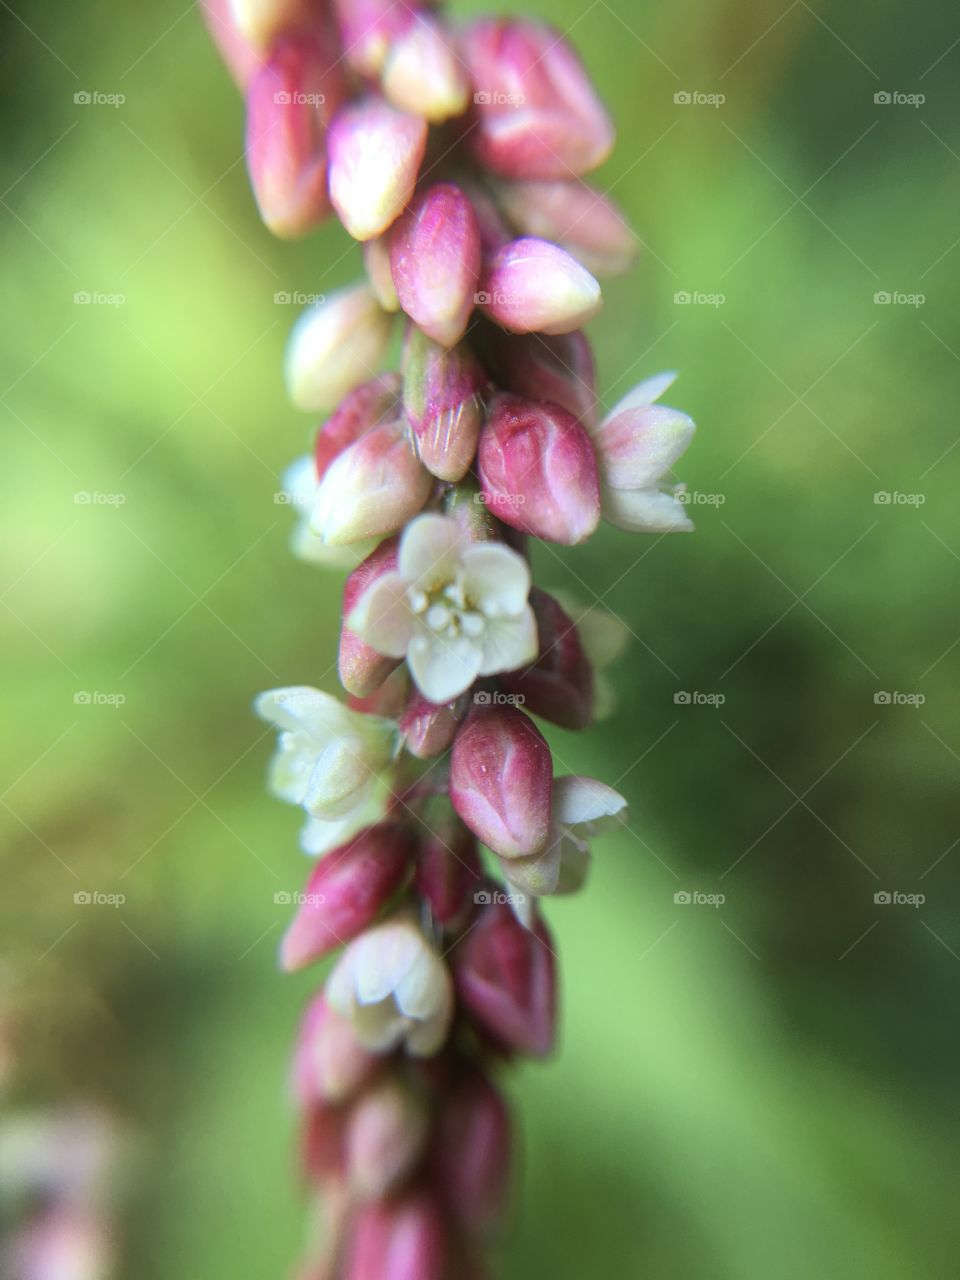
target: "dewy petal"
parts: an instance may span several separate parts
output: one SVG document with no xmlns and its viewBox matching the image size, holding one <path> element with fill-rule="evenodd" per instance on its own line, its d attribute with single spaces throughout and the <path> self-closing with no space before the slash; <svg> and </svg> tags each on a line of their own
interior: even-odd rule
<svg viewBox="0 0 960 1280">
<path fill-rule="evenodd" d="M 515 617 L 521 614 L 527 604 L 531 583 L 529 566 L 522 556 L 500 543 L 471 544 L 462 554 L 465 591 L 470 599 L 486 613 L 490 605 L 490 616 Z"/>
<path fill-rule="evenodd" d="M 398 572 L 390 572 L 381 577 L 366 591 L 349 617 L 348 626 L 373 648 L 388 657 L 401 658 L 405 656 L 414 631 L 414 616 L 410 609 L 405 581 Z"/>
<path fill-rule="evenodd" d="M 554 783 L 552 810 L 554 819 L 564 826 L 575 826 L 585 823 L 591 823 L 623 813 L 627 803 L 623 796 L 602 782 L 585 776 L 568 775 L 555 778 Z"/>
<path fill-rule="evenodd" d="M 419 689 L 429 701 L 440 704 L 448 702 L 467 690 L 479 674 L 482 663 L 483 651 L 478 641 L 463 635 L 451 638 L 427 632 L 424 628 L 414 637 L 407 655 L 408 664 Z"/>
<path fill-rule="evenodd" d="M 602 514 L 612 525 L 629 532 L 657 532 L 692 531 L 694 527 L 683 506 L 672 493 L 653 490 L 617 490 L 602 486 Z"/>
<path fill-rule="evenodd" d="M 665 371 L 642 381 L 623 397 L 606 416 L 607 421 L 631 409 L 652 404 L 675 382 L 678 376 L 677 371 Z"/>
<path fill-rule="evenodd" d="M 449 517 L 427 512 L 410 522 L 402 536 L 399 550 L 398 565 L 401 576 L 407 583 L 428 591 L 453 579 L 460 562 L 463 543 L 463 533 L 457 521 Z"/>
<path fill-rule="evenodd" d="M 531 607 L 526 606 L 519 617 L 489 620 L 482 637 L 483 655 L 479 674 L 487 676 L 499 672 L 512 671 L 532 663 L 538 655 L 538 637 L 535 617 Z"/>
</svg>

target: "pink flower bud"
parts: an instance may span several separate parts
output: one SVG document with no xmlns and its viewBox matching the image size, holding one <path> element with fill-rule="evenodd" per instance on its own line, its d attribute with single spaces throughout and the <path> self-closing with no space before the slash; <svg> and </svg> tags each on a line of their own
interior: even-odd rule
<svg viewBox="0 0 960 1280">
<path fill-rule="evenodd" d="M 410 200 L 426 144 L 427 124 L 423 119 L 400 112 L 382 101 L 369 99 L 341 110 L 333 121 L 328 139 L 330 161 L 329 182 L 330 199 L 346 229 L 356 239 L 364 241 L 379 235 L 391 225 Z"/>
<path fill-rule="evenodd" d="M 430 701 L 418 690 L 414 689 L 410 695 L 400 721 L 400 730 L 406 749 L 418 759 L 431 759 L 443 753 L 451 745 L 460 720 L 454 703 L 436 704 Z"/>
<path fill-rule="evenodd" d="M 370 284 L 382 308 L 390 313 L 400 311 L 400 304 L 393 279 L 390 261 L 389 233 L 363 242 L 362 250 L 364 263 Z"/>
<path fill-rule="evenodd" d="M 502 208 L 520 234 L 537 237 L 557 243 L 595 275 L 617 275 L 627 270 L 636 258 L 637 240 L 619 209 L 609 198 L 580 180 L 504 182 L 497 187 L 497 194 Z"/>
<path fill-rule="evenodd" d="M 199 6 L 201 14 L 223 60 L 238 86 L 243 90 L 263 63 L 262 52 L 253 46 L 237 25 L 232 10 L 232 0 L 202 0 Z"/>
<path fill-rule="evenodd" d="M 473 307 L 480 269 L 480 232 L 470 200 L 457 185 L 442 183 L 433 186 L 415 198 L 394 226 L 390 238 L 390 253 L 393 278 L 402 308 L 426 334 L 445 346 L 452 346 L 463 334 Z"/>
<path fill-rule="evenodd" d="M 540 650 L 537 660 L 525 669 L 501 676 L 500 681 L 504 691 L 519 697 L 527 710 L 570 730 L 584 729 L 592 720 L 593 678 L 591 665 L 584 651 L 575 625 L 553 597 L 538 588 L 532 588 L 530 598 L 536 619 Z"/>
<path fill-rule="evenodd" d="M 595 363 L 588 339 L 580 330 L 553 336 L 539 334 L 508 335 L 494 325 L 484 325 L 481 339 L 483 358 L 495 382 L 527 400 L 548 401 L 561 406 L 589 426 L 594 422 L 597 404 Z"/>
<path fill-rule="evenodd" d="M 482 271 L 482 287 L 475 300 L 481 309 L 504 329 L 514 333 L 564 334 L 578 328 L 599 311 L 602 305 L 600 286 L 593 276 L 568 253 L 548 241 L 528 237 L 509 242 L 493 253 Z"/>
<path fill-rule="evenodd" d="M 398 1081 L 388 1079 L 371 1089 L 353 1104 L 347 1120 L 345 1137 L 348 1178 L 353 1189 L 364 1199 L 379 1198 L 396 1189 L 411 1172 L 422 1154 L 428 1130 L 428 1114 L 422 1098 Z"/>
<path fill-rule="evenodd" d="M 589 171 L 601 163 L 612 150 L 614 129 L 577 55 L 555 29 L 534 21 L 493 18 L 474 22 L 464 34 L 463 50 L 474 81 L 477 125 L 468 140 L 480 162 L 496 173 L 519 178 L 566 178 Z"/>
<path fill-rule="evenodd" d="M 436 1186 L 450 1210 L 468 1231 L 485 1234 L 496 1228 L 502 1220 L 506 1206 L 511 1160 L 511 1130 L 509 1113 L 500 1093 L 479 1072 L 466 1077 L 442 1100 L 432 1170 Z"/>
<path fill-rule="evenodd" d="M 502 393 L 494 399 L 478 445 L 478 472 L 484 499 L 498 519 L 519 530 L 550 541 L 571 545 L 584 541 L 596 529 L 600 516 L 600 498 L 596 460 L 589 434 L 571 414 L 555 405 L 528 401 Z"/>
<path fill-rule="evenodd" d="M 435 476 L 448 481 L 457 481 L 463 478 L 472 464 L 483 419 L 482 391 L 487 382 L 483 369 L 468 346 L 462 344 L 448 349 L 433 341 L 417 328 L 410 327 L 405 345 L 403 363 L 403 408 L 416 437 L 421 461 Z"/>
<path fill-rule="evenodd" d="M 555 1028 L 555 969 L 551 938 L 542 920 L 535 918 L 528 929 L 517 920 L 510 906 L 503 902 L 491 902 L 481 908 L 477 922 L 463 938 L 453 954 L 455 982 L 460 1001 L 481 1027 L 507 1047 L 531 1056 L 544 1056 L 552 1050 Z"/>
<path fill-rule="evenodd" d="M 228 0 L 230 16 L 239 34 L 258 50 L 269 51 L 276 39 L 285 33 L 299 28 L 315 30 L 321 29 L 329 40 L 334 34 L 327 20 L 326 7 L 322 0 Z"/>
<path fill-rule="evenodd" d="M 438 20 L 429 15 L 419 14 L 391 44 L 383 67 L 381 84 L 386 97 L 398 108 L 424 117 L 432 123 L 440 123 L 465 111 L 468 104 L 469 86 L 465 71 L 451 41 Z"/>
<path fill-rule="evenodd" d="M 311 1001 L 303 1018 L 294 1059 L 294 1087 L 297 1100 L 302 1107 L 321 1101 L 336 1103 L 343 1101 L 371 1076 L 377 1067 L 378 1059 L 366 1051 L 356 1039 L 350 1022 L 328 1006 L 325 996 L 321 993 Z"/>
<path fill-rule="evenodd" d="M 400 418 L 376 425 L 332 461 L 318 488 L 310 524 L 311 529 L 327 543 L 337 545 L 393 533 L 420 511 L 430 494 L 435 481 L 417 458 L 406 423 Z"/>
<path fill-rule="evenodd" d="M 446 1245 L 442 1220 L 438 1207 L 430 1197 L 421 1193 L 396 1201 L 372 1202 L 361 1207 L 353 1221 L 342 1280 L 444 1280 L 446 1273 Z"/>
<path fill-rule="evenodd" d="M 344 585 L 343 602 L 343 622 L 341 630 L 338 660 L 338 669 L 341 682 L 350 694 L 363 698 L 368 697 L 378 689 L 399 663 L 399 659 L 387 657 L 366 643 L 347 624 L 346 620 L 368 588 L 384 575 L 396 572 L 398 561 L 398 539 L 394 537 L 384 541 L 349 575 Z"/>
<path fill-rule="evenodd" d="M 294 325 L 287 348 L 285 371 L 288 393 L 295 407 L 306 412 L 329 411 L 358 384 L 376 375 L 386 351 L 392 328 L 392 318 L 381 309 L 371 289 L 365 283 L 338 291 L 304 311 Z"/>
<path fill-rule="evenodd" d="M 398 374 L 388 373 L 363 384 L 347 394 L 333 414 L 323 425 L 317 437 L 315 447 L 316 476 L 320 481 L 336 457 L 375 425 L 399 417 L 399 398 L 401 383 Z"/>
<path fill-rule="evenodd" d="M 301 1159 L 305 1178 L 314 1184 L 342 1178 L 345 1164 L 344 1137 L 344 1118 L 340 1109 L 322 1102 L 311 1107 L 304 1124 L 302 1135 Z"/>
<path fill-rule="evenodd" d="M 315 961 L 335 948 L 348 942 L 374 921 L 401 882 L 412 858 L 413 842 L 409 832 L 397 824 L 382 823 L 365 829 L 350 841 L 325 855 L 312 871 L 303 902 L 282 941 L 281 960 L 286 971 L 296 971 Z"/>
<path fill-rule="evenodd" d="M 312 229 L 328 215 L 326 132 L 328 122 L 347 92 L 333 51 L 313 37 L 299 35 L 278 40 L 263 67 L 251 79 L 247 94 L 246 154 L 250 179 L 263 221 L 277 235 L 294 238 Z"/>
<path fill-rule="evenodd" d="M 454 812 L 447 796 L 438 796 L 425 808 L 424 819 L 428 832 L 418 855 L 416 882 L 417 889 L 429 905 L 434 918 L 440 924 L 446 926 L 459 919 L 473 903 L 474 895 L 481 886 L 481 867 L 475 839 Z"/>
<path fill-rule="evenodd" d="M 396 41 L 410 24 L 419 5 L 408 0 L 334 0 L 334 7 L 339 25 L 346 58 L 350 66 L 362 76 L 373 76 L 379 74 L 392 43 Z"/>
<path fill-rule="evenodd" d="M 453 743 L 450 777 L 450 796 L 456 811 L 472 832 L 498 855 L 507 858 L 537 853 L 545 844 L 549 828 L 552 785 L 552 757 L 544 737 L 529 718 L 512 706 L 476 707 L 468 717 Z"/>
</svg>

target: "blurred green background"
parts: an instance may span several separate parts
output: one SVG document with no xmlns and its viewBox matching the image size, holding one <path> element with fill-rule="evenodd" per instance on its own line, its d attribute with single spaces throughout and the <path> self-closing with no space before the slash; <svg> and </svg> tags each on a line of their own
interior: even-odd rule
<svg viewBox="0 0 960 1280">
<path fill-rule="evenodd" d="M 619 146 L 597 178 L 627 209 L 646 245 L 638 271 L 606 287 L 606 309 L 592 326 L 607 405 L 652 371 L 681 369 L 670 399 L 701 424 L 680 472 L 694 496 L 695 537 L 634 539 L 607 528 L 585 549 L 539 555 L 540 583 L 615 609 L 637 637 L 615 673 L 620 708 L 600 731 L 551 735 L 564 766 L 614 782 L 631 800 L 631 830 L 600 845 L 587 893 L 549 906 L 564 966 L 564 1035 L 559 1057 L 516 1076 L 526 1153 L 516 1212 L 503 1247 L 503 1277 L 657 1276 L 680 1280 L 952 1277 L 956 1268 L 958 989 L 958 466 L 960 243 L 959 29 L 953 5 L 822 1 L 535 0 L 527 7 L 571 31 L 619 124 Z M 273 497 L 313 426 L 286 407 L 279 366 L 295 308 L 274 302 L 278 291 L 326 292 L 356 275 L 360 255 L 336 225 L 297 245 L 275 242 L 258 223 L 241 162 L 242 107 L 191 6 L 11 2 L 0 7 L 4 102 L 2 415 L 2 627 L 8 712 L 2 743 L 2 990 L 20 1066 L 8 1103 L 87 1097 L 116 1107 L 142 1139 L 142 1180 L 129 1208 L 127 1276 L 243 1280 L 286 1274 L 303 1227 L 284 1074 L 299 1007 L 316 978 L 281 978 L 273 956 L 288 911 L 273 894 L 299 888 L 308 868 L 296 846 L 297 817 L 263 792 L 270 742 L 249 711 L 255 692 L 280 683 L 333 684 L 339 581 L 289 557 L 290 512 Z M 75 905 L 75 892 L 124 893 L 123 906 Z M 720 907 L 674 901 L 682 892 L 725 895 Z M 122 105 L 75 102 L 76 93 L 124 94 Z M 923 894 L 922 906 L 874 900 L 882 894 Z"/>
</svg>

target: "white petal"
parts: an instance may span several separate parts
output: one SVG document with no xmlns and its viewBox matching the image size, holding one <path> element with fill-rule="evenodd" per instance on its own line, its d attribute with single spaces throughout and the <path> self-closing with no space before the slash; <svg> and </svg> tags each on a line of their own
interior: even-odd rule
<svg viewBox="0 0 960 1280">
<path fill-rule="evenodd" d="M 353 715 L 336 697 L 311 687 L 297 686 L 266 691 L 258 696 L 254 704 L 256 712 L 260 717 L 281 729 L 296 732 L 304 732 L 325 742 L 329 737 L 348 735 L 352 730 Z"/>
<path fill-rule="evenodd" d="M 616 615 L 604 609 L 596 607 L 583 608 L 574 604 L 567 604 L 561 598 L 561 604 L 575 623 L 582 646 L 595 669 L 607 667 L 621 656 L 627 648 L 631 634 L 629 627 Z"/>
<path fill-rule="evenodd" d="M 612 525 L 629 532 L 667 532 L 692 531 L 694 526 L 687 515 L 684 507 L 673 494 L 652 489 L 644 490 L 616 490 L 604 487 L 602 491 L 602 514 Z"/>
<path fill-rule="evenodd" d="M 522 895 L 541 896 L 555 892 L 560 870 L 562 852 L 560 839 L 553 839 L 541 853 L 502 861 L 503 871 L 511 886 Z"/>
<path fill-rule="evenodd" d="M 561 857 L 560 872 L 555 892 L 560 895 L 573 893 L 581 889 L 587 877 L 591 861 L 590 847 L 586 842 L 563 838 L 561 842 Z"/>
<path fill-rule="evenodd" d="M 606 422 L 624 412 L 640 406 L 653 404 L 676 380 L 678 376 L 677 371 L 667 371 L 650 377 L 640 383 L 618 402 L 604 420 Z"/>
<path fill-rule="evenodd" d="M 409 1017 L 422 1020 L 433 1016 L 446 1006 L 450 981 L 448 970 L 441 959 L 425 945 L 421 953 L 396 988 L 395 997 L 399 1010 Z"/>
<path fill-rule="evenodd" d="M 282 477 L 282 491 L 289 502 L 299 510 L 307 511 L 312 504 L 318 485 L 315 459 L 310 455 L 303 455 L 288 466 Z"/>
<path fill-rule="evenodd" d="M 585 776 L 569 775 L 555 778 L 552 803 L 552 812 L 554 819 L 564 826 L 576 826 L 583 823 L 593 823 L 600 819 L 622 814 L 627 804 L 626 799 L 612 788 L 597 780 Z"/>
<path fill-rule="evenodd" d="M 399 573 L 391 572 L 382 576 L 365 592 L 348 618 L 348 626 L 377 651 L 389 657 L 400 658 L 405 656 L 414 631 L 415 617 L 410 609 L 406 584 Z"/>
<path fill-rule="evenodd" d="M 458 522 L 452 518 L 432 513 L 427 513 L 417 517 L 408 525 L 401 538 L 398 561 L 399 572 L 406 582 L 425 591 L 430 591 L 452 580 L 458 568 L 465 537 Z"/>
<path fill-rule="evenodd" d="M 405 922 L 389 922 L 367 932 L 354 942 L 349 949 L 354 955 L 353 969 L 356 997 L 360 1004 L 375 1004 L 392 994 L 415 962 L 426 944 L 416 927 Z"/>
<path fill-rule="evenodd" d="M 364 826 L 370 824 L 365 820 L 358 822 L 356 813 L 352 812 L 341 818 L 329 821 L 311 816 L 301 832 L 300 843 L 302 850 L 312 856 L 318 856 L 328 852 L 343 843 Z"/>
<path fill-rule="evenodd" d="M 353 1011 L 351 1020 L 357 1039 L 364 1048 L 373 1053 L 385 1053 L 397 1047 L 403 1040 L 410 1023 L 397 1009 L 392 997 L 388 997 L 375 1004 L 356 1005 Z"/>
<path fill-rule="evenodd" d="M 654 488 L 688 447 L 696 430 L 694 422 L 685 413 L 663 406 L 647 406 L 628 411 L 608 420 L 599 428 L 594 437 L 603 480 L 609 487 L 619 489 L 639 489 Z"/>
<path fill-rule="evenodd" d="M 328 543 L 310 529 L 308 516 L 297 522 L 290 539 L 290 549 L 295 557 L 305 562 L 329 569 L 348 570 L 352 569 L 370 554 L 378 543 L 376 539 L 362 540 L 341 545 Z"/>
<path fill-rule="evenodd" d="M 300 733 L 282 732 L 277 747 L 270 763 L 268 773 L 268 785 L 271 792 L 277 797 L 290 803 L 302 804 L 316 760 L 316 753 L 306 736 Z"/>
<path fill-rule="evenodd" d="M 529 664 L 536 659 L 539 649 L 536 622 L 532 609 L 527 605 L 520 617 L 500 619 L 488 622 L 482 637 L 483 657 L 479 674 L 488 675 L 503 671 L 511 671 Z"/>
<path fill-rule="evenodd" d="M 438 1013 L 433 1017 L 416 1022 L 409 1026 L 406 1037 L 406 1043 L 409 1050 L 414 1056 L 423 1057 L 432 1056 L 441 1048 L 446 1038 L 452 1011 L 452 1006 Z"/>
<path fill-rule="evenodd" d="M 483 650 L 478 642 L 463 635 L 450 639 L 421 630 L 411 643 L 407 658 L 412 675 L 420 690 L 428 700 L 438 704 L 448 702 L 469 688 L 480 672 Z"/>
<path fill-rule="evenodd" d="M 473 604 L 494 616 L 515 616 L 521 613 L 528 600 L 531 582 L 529 566 L 523 557 L 503 544 L 487 542 L 470 545 L 462 554 L 465 592 Z"/>
<path fill-rule="evenodd" d="M 371 783 L 371 770 L 358 741 L 346 739 L 333 742 L 316 758 L 301 802 L 311 815 L 323 819 L 345 818 L 362 805 L 364 788 Z"/>
</svg>

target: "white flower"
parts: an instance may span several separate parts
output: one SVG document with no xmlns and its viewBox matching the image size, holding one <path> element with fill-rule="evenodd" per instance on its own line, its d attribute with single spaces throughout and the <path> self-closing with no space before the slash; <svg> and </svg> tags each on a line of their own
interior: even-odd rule
<svg viewBox="0 0 960 1280">
<path fill-rule="evenodd" d="M 389 790 L 386 772 L 397 750 L 397 726 L 389 719 L 353 712 L 329 694 L 307 687 L 292 687 L 263 692 L 254 703 L 257 714 L 280 730 L 278 746 L 270 767 L 270 787 L 279 798 L 303 807 L 311 817 L 302 834 L 302 846 L 310 853 L 324 853 L 382 816 Z"/>
<path fill-rule="evenodd" d="M 290 541 L 291 550 L 296 557 L 306 562 L 333 569 L 351 569 L 361 562 L 375 547 L 375 539 L 340 545 L 331 545 L 311 529 L 310 521 L 319 486 L 314 458 L 305 454 L 289 466 L 282 477 L 282 498 L 296 510 L 298 520 Z"/>
<path fill-rule="evenodd" d="M 453 1010 L 453 988 L 448 968 L 412 921 L 400 917 L 375 927 L 355 939 L 347 948 L 329 977 L 326 993 L 330 1007 L 351 1020 L 358 1041 L 371 1052 L 386 1053 L 403 1043 L 415 1056 L 430 1056 L 438 1051 L 446 1038 Z"/>
<path fill-rule="evenodd" d="M 693 526 L 679 497 L 682 487 L 662 485 L 665 475 L 689 444 L 696 426 L 683 412 L 653 404 L 675 380 L 676 373 L 664 373 L 647 379 L 621 400 L 592 433 L 597 452 L 601 483 L 602 516 L 616 526 L 627 531 L 656 532 L 689 531 Z"/>
<path fill-rule="evenodd" d="M 534 615 L 529 603 L 530 573 L 524 558 L 500 542 L 471 542 L 455 518 L 425 513 L 412 521 L 401 536 L 397 571 L 381 576 L 360 599 L 347 624 L 378 652 L 394 658 L 406 657 L 414 679 L 425 697 L 435 703 L 445 703 L 467 690 L 477 677 L 512 670 L 534 661 L 539 650 Z"/>
<path fill-rule="evenodd" d="M 623 796 L 602 782 L 587 777 L 571 775 L 554 779 L 550 830 L 545 848 L 541 853 L 520 859 L 500 860 L 508 883 L 516 891 L 514 910 L 523 923 L 529 924 L 533 911 L 532 898 L 549 894 L 570 894 L 583 886 L 589 868 L 591 839 L 625 821 L 627 803 Z"/>
</svg>

